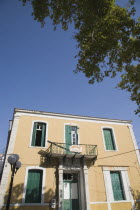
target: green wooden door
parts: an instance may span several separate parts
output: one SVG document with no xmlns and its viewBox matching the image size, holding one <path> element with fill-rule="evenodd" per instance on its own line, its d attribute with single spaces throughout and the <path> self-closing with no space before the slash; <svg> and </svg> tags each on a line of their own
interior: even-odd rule
<svg viewBox="0 0 140 210">
<path fill-rule="evenodd" d="M 25 203 L 39 203 L 41 202 L 42 188 L 42 174 L 43 176 L 42 170 L 29 170 L 28 175 L 27 187 L 26 190 Z"/>
<path fill-rule="evenodd" d="M 72 178 L 73 176 L 74 178 L 75 174 L 74 175 L 72 174 L 68 174 L 68 178 L 64 180 L 63 181 L 63 210 L 79 210 L 79 204 L 78 189 L 78 179 L 73 179 L 73 178 L 71 180 L 70 176 L 71 175 Z"/>
<path fill-rule="evenodd" d="M 66 154 L 70 154 L 72 152 L 68 151 L 69 150 L 71 145 L 78 145 L 78 137 L 77 130 L 77 126 L 75 126 L 65 125 L 65 137 L 66 149 L 69 149 L 65 151 Z"/>
</svg>

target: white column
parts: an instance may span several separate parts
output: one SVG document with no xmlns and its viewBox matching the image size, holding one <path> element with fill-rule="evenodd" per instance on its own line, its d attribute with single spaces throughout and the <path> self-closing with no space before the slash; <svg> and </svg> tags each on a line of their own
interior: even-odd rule
<svg viewBox="0 0 140 210">
<path fill-rule="evenodd" d="M 84 174 L 85 188 L 85 192 L 86 206 L 86 210 L 90 210 L 90 204 L 89 191 L 88 177 L 88 169 L 85 161 L 84 160 L 84 165 L 83 170 Z"/>
<path fill-rule="evenodd" d="M 59 210 L 62 210 L 63 194 L 63 159 L 59 159 L 59 170 L 58 168 L 59 176 Z"/>
<path fill-rule="evenodd" d="M 19 120 L 20 117 L 19 116 L 15 116 L 13 122 L 13 124 L 10 137 L 7 153 L 8 154 L 5 161 L 3 173 L 0 187 L 0 208 L 1 210 L 4 203 L 4 197 L 6 192 L 8 181 L 9 174 L 10 170 L 10 165 L 7 161 L 7 159 L 9 155 L 9 154 L 13 153 L 14 147 L 17 131 Z"/>
</svg>

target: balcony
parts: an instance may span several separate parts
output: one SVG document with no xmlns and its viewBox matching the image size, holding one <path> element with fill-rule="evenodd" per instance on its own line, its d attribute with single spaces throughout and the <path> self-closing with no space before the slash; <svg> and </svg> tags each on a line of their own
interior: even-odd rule
<svg viewBox="0 0 140 210">
<path fill-rule="evenodd" d="M 75 145 L 71 145 L 63 143 L 60 143 L 48 141 L 50 143 L 50 147 L 46 150 L 47 156 L 52 157 L 59 157 L 76 158 L 80 158 L 93 159 L 97 157 L 97 145 L 83 144 Z"/>
</svg>

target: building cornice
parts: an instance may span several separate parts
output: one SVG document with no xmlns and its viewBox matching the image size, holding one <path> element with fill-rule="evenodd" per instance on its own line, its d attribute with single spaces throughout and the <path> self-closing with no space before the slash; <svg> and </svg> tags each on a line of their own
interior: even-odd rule
<svg viewBox="0 0 140 210">
<path fill-rule="evenodd" d="M 23 109 L 15 108 L 14 111 L 14 115 L 18 113 L 20 114 L 18 115 L 23 115 L 25 114 L 30 115 L 28 114 L 33 115 L 37 115 L 48 116 L 53 117 L 68 118 L 81 120 L 96 121 L 108 122 L 117 123 L 127 124 L 131 124 L 132 121 L 130 120 L 122 120 L 116 119 L 100 118 L 96 117 L 84 116 L 77 115 L 67 114 L 59 113 L 47 112 L 43 111 L 31 110 Z"/>
</svg>

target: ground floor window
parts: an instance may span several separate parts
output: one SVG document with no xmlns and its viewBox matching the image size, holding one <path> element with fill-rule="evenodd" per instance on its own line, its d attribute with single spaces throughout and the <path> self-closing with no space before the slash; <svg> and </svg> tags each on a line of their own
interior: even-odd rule
<svg viewBox="0 0 140 210">
<path fill-rule="evenodd" d="M 129 180 L 127 172 L 127 168 L 125 167 L 103 167 L 103 171 L 105 184 L 107 200 L 109 200 L 111 202 L 118 202 L 126 200 L 127 201 L 131 201 L 131 194 L 130 189 Z"/>
<path fill-rule="evenodd" d="M 114 199 L 116 201 L 121 200 L 125 200 L 125 196 L 123 184 L 121 174 L 121 172 L 117 171 L 112 171 L 110 172 L 111 178 L 112 187 L 113 191 Z"/>
</svg>

